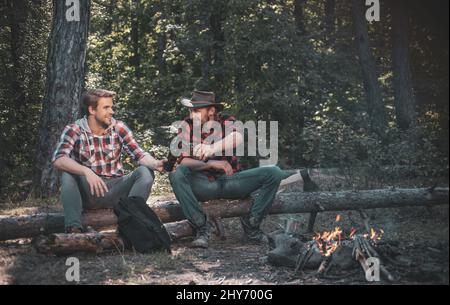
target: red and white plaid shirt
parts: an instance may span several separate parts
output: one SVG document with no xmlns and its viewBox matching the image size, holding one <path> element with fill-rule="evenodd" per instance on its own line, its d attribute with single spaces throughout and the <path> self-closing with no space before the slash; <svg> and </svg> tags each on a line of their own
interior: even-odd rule
<svg viewBox="0 0 450 305">
<path fill-rule="evenodd" d="M 137 162 L 143 157 L 148 154 L 140 148 L 128 126 L 121 121 L 112 119 L 113 121 L 106 131 L 104 135 L 99 136 L 92 133 L 88 125 L 86 116 L 73 124 L 67 125 L 63 131 L 59 142 L 53 155 L 52 162 L 63 156 L 70 157 L 80 164 L 90 168 L 98 175 L 105 178 L 122 177 L 124 173 L 121 157 L 122 149 L 133 159 Z"/>
<path fill-rule="evenodd" d="M 191 119 L 187 118 L 186 117 L 184 121 L 188 124 L 184 130 L 180 128 L 178 131 L 178 134 L 181 138 L 183 142 L 191 144 L 200 143 L 204 143 L 204 140 L 210 136 L 215 132 L 218 139 L 223 139 L 226 135 L 225 133 L 227 124 L 231 124 L 236 120 L 234 116 L 216 115 L 217 116 L 213 119 L 220 124 L 222 128 L 219 130 L 212 130 L 206 133 L 201 132 L 201 139 L 195 139 L 193 131 L 193 123 Z M 233 173 L 239 172 L 241 170 L 241 166 L 236 155 L 233 154 L 232 156 L 212 156 L 207 160 L 218 160 L 227 161 L 231 166 L 233 170 Z M 214 170 L 207 170 L 203 172 L 205 172 L 211 182 L 225 173 Z M 178 158 L 176 163 L 180 164 L 184 158 L 188 158 L 200 160 L 192 155 L 192 149 L 188 152 L 182 152 Z M 235 128 L 231 128 L 229 132 L 237 130 Z"/>
</svg>

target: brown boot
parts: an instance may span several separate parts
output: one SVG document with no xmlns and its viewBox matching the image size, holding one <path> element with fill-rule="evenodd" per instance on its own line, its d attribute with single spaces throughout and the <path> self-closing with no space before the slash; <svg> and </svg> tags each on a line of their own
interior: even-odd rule
<svg viewBox="0 0 450 305">
<path fill-rule="evenodd" d="M 260 225 L 262 221 L 262 218 L 259 218 L 251 217 L 247 215 L 240 218 L 241 222 L 245 235 L 246 239 L 250 242 L 254 243 L 267 244 L 268 242 L 268 238 L 266 234 L 260 229 Z"/>
<path fill-rule="evenodd" d="M 212 233 L 213 229 L 212 225 L 208 220 L 203 226 L 198 228 L 197 230 L 195 239 L 191 242 L 191 247 L 196 248 L 208 248 L 208 243 Z"/>
</svg>

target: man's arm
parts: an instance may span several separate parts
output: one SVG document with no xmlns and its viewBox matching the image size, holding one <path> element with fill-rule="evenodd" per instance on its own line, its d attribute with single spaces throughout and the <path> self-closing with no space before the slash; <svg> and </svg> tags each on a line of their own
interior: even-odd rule
<svg viewBox="0 0 450 305">
<path fill-rule="evenodd" d="M 182 160 L 180 164 L 184 165 L 190 168 L 191 170 L 196 171 L 201 171 L 205 170 L 212 169 L 223 171 L 226 175 L 231 176 L 233 173 L 233 169 L 229 163 L 225 160 L 210 160 L 206 162 L 186 157 Z"/>
<path fill-rule="evenodd" d="M 200 160 L 196 160 L 188 157 L 184 157 L 180 164 L 189 167 L 191 170 L 196 171 L 202 171 L 210 169 L 210 165 L 207 164 L 209 163 Z"/>
<path fill-rule="evenodd" d="M 126 124 L 121 122 L 116 125 L 118 132 L 120 136 L 123 140 L 123 147 L 127 154 L 133 158 L 140 165 L 142 165 L 154 170 L 159 170 L 157 171 L 163 172 L 163 165 L 167 160 L 165 159 L 161 160 L 157 160 L 148 153 L 143 151 L 135 139 L 132 132 Z"/>
<path fill-rule="evenodd" d="M 61 156 L 54 161 L 53 165 L 56 169 L 74 174 L 81 176 L 85 176 L 90 188 L 91 195 L 99 197 L 104 197 L 105 193 L 107 193 L 108 189 L 106 183 L 96 174 L 89 168 L 78 163 L 74 160 L 69 157 L 65 156 Z"/>
<path fill-rule="evenodd" d="M 139 164 L 147 167 L 151 169 L 156 170 L 161 172 L 164 170 L 163 167 L 164 163 L 168 160 L 164 159 L 162 160 L 158 160 L 152 157 L 151 155 L 147 154 L 145 156 L 141 158 L 138 162 Z"/>
<path fill-rule="evenodd" d="M 222 139 L 223 140 L 218 141 L 211 145 L 204 144 L 200 144 L 195 147 L 193 151 L 193 155 L 203 160 L 205 160 L 210 157 L 218 153 L 228 150 L 230 150 L 240 145 L 244 142 L 244 138 L 241 133 L 234 131 Z"/>
<path fill-rule="evenodd" d="M 241 133 L 234 131 L 228 135 L 221 140 L 213 144 L 213 151 L 216 153 L 224 151 L 237 147 L 243 143 L 244 142 L 244 138 Z"/>
<path fill-rule="evenodd" d="M 91 170 L 85 166 L 82 165 L 77 162 L 69 157 L 65 156 L 62 156 L 57 159 L 53 162 L 53 166 L 58 170 L 67 172 L 81 176 L 86 176 L 86 171 L 88 170 L 92 171 Z"/>
</svg>

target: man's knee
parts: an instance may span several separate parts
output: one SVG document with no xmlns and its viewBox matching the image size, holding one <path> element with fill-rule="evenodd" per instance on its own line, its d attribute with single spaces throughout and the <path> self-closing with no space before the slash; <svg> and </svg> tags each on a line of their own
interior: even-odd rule
<svg viewBox="0 0 450 305">
<path fill-rule="evenodd" d="M 61 184 L 62 188 L 67 187 L 72 188 L 76 186 L 78 186 L 77 175 L 66 172 L 63 172 L 61 178 Z"/>
<path fill-rule="evenodd" d="M 268 176 L 272 178 L 273 179 L 281 181 L 281 180 L 285 178 L 285 172 L 279 168 L 280 167 L 273 165 L 275 166 L 268 166 L 264 169 L 267 171 Z"/>
<path fill-rule="evenodd" d="M 153 184 L 154 178 L 154 171 L 145 166 L 139 166 L 137 170 L 136 169 L 137 178 L 143 182 L 145 184 L 150 186 Z"/>
<path fill-rule="evenodd" d="M 176 167 L 176 170 L 170 173 L 169 174 L 169 179 L 172 184 L 179 182 L 180 180 L 185 178 L 185 177 L 191 173 L 191 169 L 188 167 L 184 165 L 180 165 Z"/>
</svg>

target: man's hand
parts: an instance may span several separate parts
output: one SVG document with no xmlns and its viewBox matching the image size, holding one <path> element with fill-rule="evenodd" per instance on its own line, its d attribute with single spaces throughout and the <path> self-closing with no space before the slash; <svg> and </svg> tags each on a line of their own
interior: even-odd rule
<svg viewBox="0 0 450 305">
<path fill-rule="evenodd" d="M 153 170 L 156 170 L 160 172 L 164 172 L 163 166 L 167 161 L 167 159 L 165 158 L 161 160 L 158 160 L 153 157 L 149 154 L 148 154 L 139 160 L 139 165 L 142 165 L 147 167 Z"/>
<path fill-rule="evenodd" d="M 210 169 L 212 169 L 224 171 L 227 176 L 232 176 L 233 174 L 233 170 L 231 166 L 228 161 L 222 160 L 209 160 L 207 163 Z"/>
<path fill-rule="evenodd" d="M 165 158 L 161 160 L 156 160 L 156 162 L 154 166 L 154 169 L 162 173 L 162 172 L 166 171 L 164 169 L 164 164 L 168 161 L 167 158 Z"/>
<path fill-rule="evenodd" d="M 106 183 L 97 175 L 90 169 L 86 168 L 85 172 L 85 176 L 89 186 L 90 190 L 92 196 L 103 197 L 104 197 L 108 190 Z"/>
<path fill-rule="evenodd" d="M 198 158 L 202 160 L 205 160 L 213 156 L 214 156 L 215 152 L 214 146 L 212 145 L 203 144 L 199 144 L 195 146 L 193 150 L 193 155 Z"/>
</svg>

